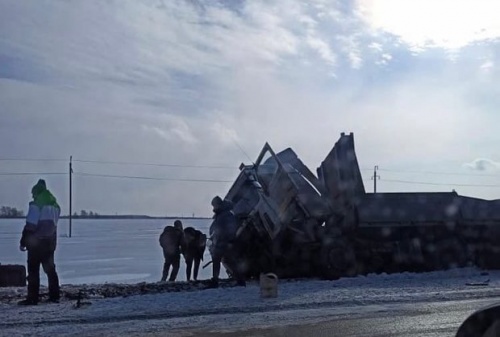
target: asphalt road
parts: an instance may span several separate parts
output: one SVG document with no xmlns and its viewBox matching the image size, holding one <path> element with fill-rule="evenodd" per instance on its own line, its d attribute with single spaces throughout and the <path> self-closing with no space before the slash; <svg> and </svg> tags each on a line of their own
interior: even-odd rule
<svg viewBox="0 0 500 337">
<path fill-rule="evenodd" d="M 4 324 L 0 332 L 0 336 L 88 336 L 157 337 L 161 336 L 184 337 L 237 337 L 267 337 L 272 336 L 295 337 L 320 337 L 329 336 L 362 337 L 453 337 L 463 321 L 476 310 L 500 302 L 500 296 L 486 299 L 407 303 L 395 302 L 366 305 L 340 306 L 331 307 L 327 306 L 288 308 L 281 310 L 239 312 L 201 313 L 197 315 L 155 315 L 151 317 L 113 317 L 112 313 L 104 319 L 86 320 L 84 315 L 79 319 L 58 322 L 50 321 L 34 324 Z M 59 310 L 68 310 L 57 305 L 45 314 L 56 315 Z M 257 325 L 249 328 L 249 324 Z"/>
<path fill-rule="evenodd" d="M 285 336 L 289 337 L 298 336 L 313 336 L 317 337 L 332 336 L 355 337 L 439 337 L 453 337 L 461 324 L 471 313 L 483 307 L 496 303 L 500 303 L 500 298 L 494 299 L 471 300 L 447 302 L 419 303 L 405 307 L 400 310 L 375 312 L 367 314 L 344 315 L 317 323 L 311 323 L 261 329 L 257 328 L 230 332 L 190 331 L 189 336 L 202 336 L 213 337 L 218 336 L 234 337 L 238 336 L 251 337 Z"/>
</svg>

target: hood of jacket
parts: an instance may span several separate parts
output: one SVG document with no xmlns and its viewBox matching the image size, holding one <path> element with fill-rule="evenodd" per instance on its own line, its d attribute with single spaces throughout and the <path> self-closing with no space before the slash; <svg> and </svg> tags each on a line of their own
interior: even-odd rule
<svg viewBox="0 0 500 337">
<path fill-rule="evenodd" d="M 231 211 L 233 209 L 233 205 L 232 202 L 226 199 L 224 199 L 220 205 L 220 206 L 214 209 L 215 216 L 216 215 L 227 211 Z"/>
<path fill-rule="evenodd" d="M 41 207 L 46 206 L 53 206 L 59 208 L 60 208 L 55 197 L 53 195 L 49 190 L 45 189 L 37 194 L 34 198 L 34 202 L 37 206 Z"/>
</svg>

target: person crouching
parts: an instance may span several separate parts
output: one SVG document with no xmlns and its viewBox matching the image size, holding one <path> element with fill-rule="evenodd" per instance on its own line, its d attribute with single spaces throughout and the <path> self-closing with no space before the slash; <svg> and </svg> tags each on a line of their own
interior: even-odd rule
<svg viewBox="0 0 500 337">
<path fill-rule="evenodd" d="M 195 229 L 192 227 L 188 227 L 184 229 L 185 243 L 185 250 L 182 252 L 184 256 L 186 264 L 186 278 L 189 282 L 191 278 L 191 271 L 193 271 L 193 277 L 194 281 L 197 281 L 200 264 L 203 259 L 203 257 L 206 247 L 207 240 L 207 236 L 200 231 Z"/>
<path fill-rule="evenodd" d="M 175 281 L 180 267 L 180 259 L 181 253 L 184 249 L 185 245 L 184 235 L 182 223 L 179 219 L 174 222 L 174 226 L 166 226 L 159 239 L 160 244 L 163 250 L 164 259 L 164 263 L 162 276 L 161 281 L 163 282 L 167 280 L 169 272 L 170 266 L 172 266 L 172 270 L 168 281 Z"/>
</svg>

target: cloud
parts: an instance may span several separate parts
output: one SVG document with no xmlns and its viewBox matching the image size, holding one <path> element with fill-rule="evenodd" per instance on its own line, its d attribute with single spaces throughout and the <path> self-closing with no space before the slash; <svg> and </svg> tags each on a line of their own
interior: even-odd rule
<svg viewBox="0 0 500 337">
<path fill-rule="evenodd" d="M 495 65 L 493 61 L 491 60 L 487 60 L 489 61 L 486 61 L 482 64 L 480 65 L 480 69 L 485 72 L 491 72 Z"/>
<path fill-rule="evenodd" d="M 382 55 L 381 53 L 380 60 L 375 62 L 377 63 L 375 64 L 382 65 L 386 65 L 392 60 L 393 56 L 387 53 L 383 53 Z"/>
<path fill-rule="evenodd" d="M 399 38 L 413 49 L 419 52 L 423 48 L 436 47 L 451 49 L 461 48 L 475 42 L 488 40 L 500 38 L 500 25 L 495 14 L 500 11 L 500 3 L 490 0 L 465 0 L 461 1 L 447 0 L 436 1 L 426 0 L 419 1 L 403 0 L 358 0 L 357 6 L 361 16 L 373 29 L 380 30 L 393 34 Z"/>
<path fill-rule="evenodd" d="M 472 170 L 481 171 L 487 171 L 496 170 L 500 169 L 500 163 L 494 161 L 490 159 L 482 158 L 478 158 L 469 163 L 464 164 L 464 167 L 468 168 Z"/>
<path fill-rule="evenodd" d="M 229 143 L 238 142 L 238 135 L 236 131 L 236 130 L 227 127 L 223 125 L 221 121 L 217 121 L 212 124 L 211 129 L 215 136 L 216 137 L 218 138 L 220 142 Z"/>
<path fill-rule="evenodd" d="M 347 56 L 348 61 L 350 65 L 353 69 L 358 69 L 362 66 L 363 62 L 361 50 L 359 46 L 359 39 L 356 33 L 352 35 L 340 37 L 338 39 L 342 46 L 342 49 Z"/>
<path fill-rule="evenodd" d="M 0 2 L 0 58 L 9 67 L 0 69 L 0 143 L 4 145 L 0 157 L 67 158 L 144 163 L 176 164 L 185 167 L 95 164 L 75 162 L 75 171 L 82 173 L 154 177 L 174 180 L 133 180 L 100 178 L 82 175 L 75 177 L 75 207 L 100 212 L 167 214 L 179 212 L 209 215 L 212 195 L 225 193 L 238 173 L 239 163 L 253 161 L 267 140 L 276 151 L 291 146 L 313 171 L 331 148 L 341 132 L 355 132 L 359 161 L 364 165 L 378 164 L 389 167 L 395 163 L 435 163 L 446 157 L 465 162 L 481 147 L 495 151 L 492 145 L 500 141 L 494 126 L 500 122 L 495 110 L 499 103 L 494 90 L 499 84 L 495 76 L 478 76 L 485 55 L 495 64 L 495 45 L 462 48 L 454 64 L 444 54 L 431 50 L 416 55 L 387 31 L 380 32 L 358 16 L 358 8 L 331 1 L 296 2 L 291 0 L 226 2 L 124 0 L 120 2 L 90 0 L 73 2 L 57 1 L 44 3 Z M 30 196 L 24 192 L 33 184 L 31 177 L 2 179 L 1 204 L 22 207 Z M 67 162 L 50 164 L 2 163 L 2 171 L 67 172 Z M 67 176 L 51 177 L 49 181 L 67 211 Z M 188 182 L 196 179 L 221 180 L 217 183 Z"/>
<path fill-rule="evenodd" d="M 318 55 L 328 63 L 332 65 L 334 65 L 335 64 L 336 58 L 334 54 L 328 44 L 324 41 L 317 37 L 310 36 L 307 40 L 308 45 L 314 50 L 318 53 Z"/>
<path fill-rule="evenodd" d="M 183 123 L 179 123 L 179 125 L 173 127 L 168 129 L 164 129 L 159 127 L 153 126 L 148 126 L 144 125 L 143 129 L 147 132 L 151 131 L 157 134 L 162 138 L 168 141 L 174 141 L 179 140 L 182 142 L 192 145 L 196 144 L 198 141 L 189 129 L 187 125 Z"/>
</svg>

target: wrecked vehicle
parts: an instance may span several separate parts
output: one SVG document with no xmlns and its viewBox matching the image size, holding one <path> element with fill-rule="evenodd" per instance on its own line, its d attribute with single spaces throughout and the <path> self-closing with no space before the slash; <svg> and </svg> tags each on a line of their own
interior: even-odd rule
<svg viewBox="0 0 500 337">
<path fill-rule="evenodd" d="M 488 266 L 488 261 L 498 261 L 500 242 L 493 238 L 500 238 L 500 201 L 490 201 L 460 196 L 455 192 L 433 193 L 366 193 L 363 183 L 354 147 L 354 136 L 343 134 L 317 170 L 317 175 L 313 174 L 290 148 L 276 154 L 266 142 L 255 163 L 248 165 L 241 164 L 239 175 L 225 197 L 232 202 L 239 224 L 237 238 L 223 263 L 230 274 L 238 273 L 248 278 L 258 277 L 260 273 L 273 272 L 282 278 L 318 276 L 329 279 L 375 272 L 384 272 L 436 270 L 464 266 L 469 263 Z"/>
</svg>

